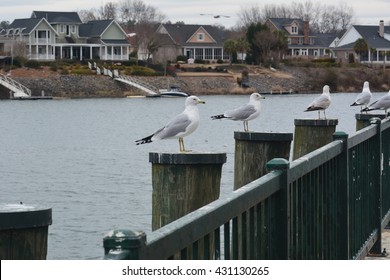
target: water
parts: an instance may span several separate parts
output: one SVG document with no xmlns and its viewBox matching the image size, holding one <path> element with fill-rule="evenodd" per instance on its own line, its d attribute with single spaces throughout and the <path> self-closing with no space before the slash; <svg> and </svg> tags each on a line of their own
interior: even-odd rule
<svg viewBox="0 0 390 280">
<path fill-rule="evenodd" d="M 178 140 L 166 140 L 144 145 L 136 146 L 134 141 L 151 134 L 184 108 L 184 98 L 135 98 L 133 99 L 91 99 L 69 100 L 14 101 L 6 100 L 0 101 L 0 204 L 19 203 L 50 207 L 53 212 L 53 223 L 49 228 L 48 259 L 98 259 L 103 257 L 102 237 L 110 230 L 116 228 L 125 228 L 144 231 L 149 234 L 151 230 L 151 166 L 148 160 L 149 152 L 179 152 Z M 186 148 L 199 152 L 226 152 L 228 159 L 222 170 L 221 198 L 232 192 L 233 183 L 234 141 L 232 132 L 244 129 L 242 123 L 224 120 L 212 121 L 209 117 L 235 107 L 248 101 L 248 96 L 202 96 L 207 104 L 199 105 L 201 124 L 197 131 L 185 139 Z M 294 132 L 294 118 L 317 118 L 317 112 L 302 112 L 316 95 L 276 95 L 268 96 L 262 102 L 263 111 L 258 119 L 249 123 L 249 128 L 254 131 L 265 132 Z M 348 106 L 354 101 L 356 94 L 342 94 L 332 94 L 333 102 L 327 113 L 328 118 L 339 118 L 338 130 L 353 133 L 355 129 L 355 115 L 360 109 Z M 376 99 L 384 93 L 375 93 L 373 99 Z"/>
</svg>

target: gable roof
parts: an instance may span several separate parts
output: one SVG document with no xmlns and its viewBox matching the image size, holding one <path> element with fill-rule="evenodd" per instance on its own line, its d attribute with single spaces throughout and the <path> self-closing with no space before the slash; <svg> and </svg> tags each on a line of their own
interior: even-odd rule
<svg viewBox="0 0 390 280">
<path fill-rule="evenodd" d="M 353 25 L 356 30 L 362 37 L 367 43 L 369 47 L 378 49 L 385 48 L 390 48 L 390 41 L 382 37 L 380 37 L 378 32 L 379 30 L 379 26 L 373 26 Z M 390 28 L 389 26 L 385 26 L 385 33 L 390 33 Z"/>
<path fill-rule="evenodd" d="M 82 22 L 77 12 L 65 12 L 45 11 L 33 11 L 31 17 L 32 18 L 39 18 L 37 19 L 45 18 L 49 23 L 53 24 L 64 23 L 81 24 Z"/>
<path fill-rule="evenodd" d="M 223 44 L 224 40 L 226 39 L 224 31 L 217 27 L 209 25 L 174 24 L 163 24 L 159 26 L 164 28 L 175 43 L 183 46 L 185 45 L 189 45 L 188 40 L 202 27 L 211 37 L 216 42 L 212 45 L 219 45 Z M 203 43 L 197 43 L 198 45 Z M 204 44 L 210 44 L 209 42 Z"/>
<path fill-rule="evenodd" d="M 269 21 L 279 30 L 286 31 L 284 32 L 288 33 L 286 26 L 292 25 L 294 21 L 295 22 L 298 24 L 298 33 L 292 35 L 297 35 L 302 36 L 304 35 L 303 32 L 302 28 L 303 24 L 303 20 L 296 18 L 270 18 L 266 19 Z M 309 36 L 313 36 L 313 35 L 309 30 Z"/>
<path fill-rule="evenodd" d="M 22 34 L 28 34 L 34 30 L 36 26 L 40 24 L 43 21 L 45 21 L 50 28 L 56 33 L 56 32 L 52 27 L 46 20 L 45 18 L 29 18 L 25 19 L 16 19 L 11 23 L 7 29 L 20 29 Z"/>
<path fill-rule="evenodd" d="M 79 33 L 80 37 L 100 37 L 106 29 L 110 26 L 113 21 L 114 20 L 96 20 L 94 21 L 90 21 L 81 25 L 80 26 Z"/>
</svg>

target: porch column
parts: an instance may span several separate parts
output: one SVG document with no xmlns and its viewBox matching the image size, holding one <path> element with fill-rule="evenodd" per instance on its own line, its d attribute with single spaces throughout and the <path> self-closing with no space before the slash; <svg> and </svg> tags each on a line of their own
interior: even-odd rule
<svg viewBox="0 0 390 280">
<path fill-rule="evenodd" d="M 73 46 L 71 46 L 70 49 L 70 59 L 74 58 L 73 57 Z"/>
<path fill-rule="evenodd" d="M 83 54 L 82 51 L 82 46 L 80 46 L 80 56 L 79 60 L 82 61 Z"/>
<path fill-rule="evenodd" d="M 92 58 L 93 52 L 93 48 L 94 47 L 90 46 L 90 60 L 92 60 L 93 56 Z"/>
</svg>

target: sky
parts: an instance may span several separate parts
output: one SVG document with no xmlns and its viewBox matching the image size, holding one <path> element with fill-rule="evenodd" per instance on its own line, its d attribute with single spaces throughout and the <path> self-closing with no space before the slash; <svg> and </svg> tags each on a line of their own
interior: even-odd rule
<svg viewBox="0 0 390 280">
<path fill-rule="evenodd" d="M 228 28 L 236 25 L 238 19 L 237 15 L 242 8 L 255 5 L 276 4 L 290 4 L 291 0 L 142 0 L 145 4 L 150 5 L 156 8 L 162 13 L 172 22 L 183 21 L 187 24 L 220 24 Z M 0 21 L 7 21 L 11 22 L 15 19 L 20 18 L 30 18 L 32 10 L 43 11 L 76 11 L 85 9 L 98 8 L 108 2 L 120 2 L 123 0 L 84 0 L 80 1 L 68 0 L 1 0 L 0 9 Z M 355 13 L 354 24 L 373 25 L 379 25 L 379 20 L 383 20 L 387 23 L 390 22 L 390 0 L 343 0 L 347 5 L 353 8 Z M 314 3 L 323 3 L 336 6 L 340 5 L 340 0 L 310 0 Z M 230 16 L 229 18 L 221 17 L 216 19 L 212 15 L 223 15 Z M 305 2 L 307 0 L 294 0 L 294 2 Z M 202 13 L 211 15 L 201 16 Z"/>
</svg>

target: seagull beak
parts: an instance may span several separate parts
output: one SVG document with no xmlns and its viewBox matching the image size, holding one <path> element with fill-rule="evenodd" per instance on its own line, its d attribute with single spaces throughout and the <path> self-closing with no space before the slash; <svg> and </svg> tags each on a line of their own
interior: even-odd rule
<svg viewBox="0 0 390 280">
<path fill-rule="evenodd" d="M 199 100 L 198 103 L 205 104 L 205 101 L 203 100 Z"/>
<path fill-rule="evenodd" d="M 265 96 L 261 96 L 260 98 L 262 99 L 266 99 Z"/>
</svg>

